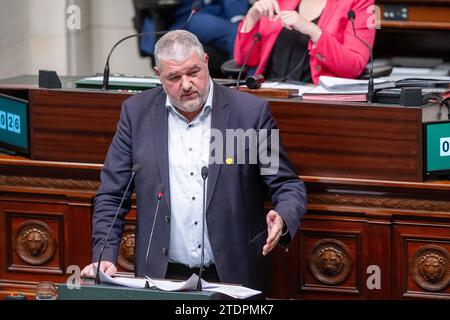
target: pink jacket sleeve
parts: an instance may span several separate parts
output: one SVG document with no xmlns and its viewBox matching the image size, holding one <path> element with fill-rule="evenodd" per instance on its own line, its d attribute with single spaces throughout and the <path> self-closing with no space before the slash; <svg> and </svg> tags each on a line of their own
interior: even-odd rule
<svg viewBox="0 0 450 320">
<path fill-rule="evenodd" d="M 348 20 L 346 11 L 340 14 L 342 20 L 337 22 L 339 23 L 338 30 L 341 32 L 332 32 L 332 34 L 327 30 L 327 26 L 320 26 L 322 30 L 322 34 L 315 46 L 311 41 L 310 46 L 311 65 L 321 64 L 332 73 L 341 77 L 352 78 L 356 78 L 361 74 L 369 59 L 370 55 L 369 49 L 359 40 L 355 37 L 350 19 Z M 351 8 L 355 13 L 355 27 L 357 35 L 371 46 L 373 46 L 375 35 L 375 29 L 369 29 L 368 26 L 372 14 L 368 7 L 373 4 L 373 0 L 355 0 Z"/>
<path fill-rule="evenodd" d="M 239 24 L 237 34 L 234 46 L 234 59 L 236 63 L 242 65 L 244 62 L 245 58 L 249 51 L 253 42 L 253 38 L 256 33 L 259 32 L 260 20 L 256 23 L 254 27 L 248 32 L 244 33 L 240 32 L 245 21 L 245 19 Z M 251 67 L 257 66 L 260 62 L 260 58 L 261 42 L 254 45 L 254 47 L 247 61 L 247 65 Z"/>
</svg>

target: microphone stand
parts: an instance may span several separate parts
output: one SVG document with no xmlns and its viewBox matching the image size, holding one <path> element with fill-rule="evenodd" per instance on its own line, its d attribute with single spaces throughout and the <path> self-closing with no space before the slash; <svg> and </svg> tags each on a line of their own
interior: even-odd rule
<svg viewBox="0 0 450 320">
<path fill-rule="evenodd" d="M 357 35 L 355 27 L 354 22 L 356 16 L 354 11 L 350 10 L 348 13 L 348 17 L 351 22 L 354 34 L 355 37 L 361 42 L 369 49 L 370 57 L 369 77 L 368 84 L 367 102 L 369 103 L 373 103 L 374 95 L 374 89 L 373 68 L 373 52 L 372 48 L 366 41 L 362 39 Z"/>
<path fill-rule="evenodd" d="M 149 253 L 153 236 L 156 220 L 159 210 L 160 201 L 164 195 L 164 185 L 160 184 L 158 187 L 157 198 L 157 203 L 151 231 L 147 248 L 145 263 L 145 274 L 147 277 L 147 268 Z M 147 289 L 151 288 L 150 287 L 148 282 L 146 278 L 145 287 Z"/>
<path fill-rule="evenodd" d="M 95 284 L 99 285 L 100 283 L 100 266 L 102 261 L 102 257 L 105 249 L 106 248 L 106 244 L 119 213 L 129 189 L 132 182 L 135 176 L 139 170 L 140 169 L 140 165 L 139 164 L 135 164 L 132 169 L 132 172 L 126 188 L 116 212 L 110 227 L 106 236 L 104 240 L 103 246 L 100 252 L 98 261 L 97 266 L 97 270 L 95 278 Z"/>
<path fill-rule="evenodd" d="M 208 175 L 208 168 L 207 166 L 203 166 L 201 170 L 201 173 L 203 181 L 203 208 L 202 229 L 202 244 L 201 261 L 199 271 L 197 286 L 197 291 L 202 291 L 202 283 L 201 283 L 203 267 L 204 263 L 204 252 L 205 241 L 204 239 L 205 235 L 205 231 L 206 209 L 206 179 Z"/>
<path fill-rule="evenodd" d="M 130 35 L 125 37 L 120 40 L 113 46 L 108 55 L 107 58 L 104 70 L 103 77 L 102 90 L 108 90 L 110 72 L 109 61 L 112 54 L 115 49 L 119 44 L 128 39 L 135 37 L 139 37 L 147 35 L 160 35 L 165 33 L 168 31 L 158 31 L 154 32 L 147 32 L 135 34 Z"/>
<path fill-rule="evenodd" d="M 244 69 L 251 53 L 254 47 L 261 39 L 261 35 L 260 33 L 256 33 L 253 37 L 253 41 L 251 46 L 240 69 L 237 80 L 236 85 L 237 90 L 239 90 L 240 82 L 241 77 Z"/>
<path fill-rule="evenodd" d="M 107 90 L 109 85 L 109 78 L 110 72 L 109 61 L 112 54 L 115 49 L 119 44 L 128 39 L 135 37 L 139 37 L 147 35 L 161 35 L 166 33 L 171 30 L 163 30 L 165 31 L 146 32 L 129 35 L 121 39 L 117 42 L 115 44 L 110 51 L 107 58 L 104 70 L 103 77 L 102 90 Z M 179 29 L 183 30 L 190 21 L 193 15 L 199 11 L 201 5 L 200 1 L 196 1 L 193 5 L 189 17 Z"/>
</svg>

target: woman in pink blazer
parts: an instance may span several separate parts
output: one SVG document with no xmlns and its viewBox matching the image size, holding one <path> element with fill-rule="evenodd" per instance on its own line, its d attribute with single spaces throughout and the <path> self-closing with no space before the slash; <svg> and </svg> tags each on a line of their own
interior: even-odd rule
<svg viewBox="0 0 450 320">
<path fill-rule="evenodd" d="M 317 85 L 319 76 L 324 75 L 352 78 L 357 78 L 362 72 L 370 57 L 369 49 L 355 37 L 351 23 L 348 17 L 349 10 L 353 10 L 355 17 L 354 21 L 357 35 L 373 47 L 375 35 L 373 7 L 374 0 L 258 0 L 249 10 L 245 18 L 239 26 L 234 48 L 234 59 L 239 64 L 243 64 L 252 44 L 256 33 L 261 33 L 261 40 L 254 47 L 246 64 L 251 67 L 256 67 L 255 74 L 265 74 L 279 64 L 286 64 L 286 59 L 294 59 L 290 54 L 286 57 L 286 53 L 291 45 L 302 47 L 293 40 L 303 38 L 305 56 L 301 56 L 310 64 L 302 72 L 310 72 L 309 79 Z M 296 69 L 290 61 L 291 66 L 286 66 L 287 70 Z M 302 80 L 305 76 L 300 73 L 301 79 L 295 80 Z M 297 53 L 296 61 L 301 60 Z"/>
</svg>

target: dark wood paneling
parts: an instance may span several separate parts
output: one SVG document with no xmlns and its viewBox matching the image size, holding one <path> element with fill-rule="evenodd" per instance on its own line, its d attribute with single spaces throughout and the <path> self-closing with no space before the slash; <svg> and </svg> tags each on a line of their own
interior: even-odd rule
<svg viewBox="0 0 450 320">
<path fill-rule="evenodd" d="M 377 0 L 376 3 L 381 9 L 381 27 L 384 28 L 410 29 L 423 30 L 428 29 L 433 30 L 450 30 L 450 8 L 448 4 L 450 4 L 449 0 L 412 0 L 408 1 L 394 0 Z M 405 21 L 399 21 L 383 20 L 384 5 L 400 5 L 408 7 L 408 19 Z"/>
<path fill-rule="evenodd" d="M 421 109 L 394 107 L 360 105 L 356 104 L 337 104 L 279 102 L 274 100 L 271 104 L 271 110 L 279 126 L 282 138 L 288 153 L 301 175 L 311 175 L 333 177 L 343 177 L 409 181 L 418 181 L 422 180 L 421 145 Z"/>
<path fill-rule="evenodd" d="M 274 100 L 270 102 L 272 112 L 280 127 L 282 138 L 289 154 L 301 175 L 311 175 L 407 181 L 422 181 L 422 108 L 407 108 L 396 106 L 370 105 L 359 103 L 307 102 L 296 100 Z M 39 160 L 102 163 L 115 131 L 122 101 L 129 95 L 99 92 L 44 90 L 31 90 L 31 142 L 32 158 Z"/>
<path fill-rule="evenodd" d="M 299 252 L 296 257 L 299 261 L 292 261 L 298 268 L 299 276 L 293 287 L 291 292 L 296 298 L 307 299 L 322 299 L 331 297 L 335 297 L 341 299 L 356 299 L 362 296 L 361 291 L 361 249 L 364 224 L 358 219 L 350 219 L 344 223 L 341 221 L 328 221 L 325 225 L 323 219 L 326 214 L 325 212 L 320 212 L 310 211 L 307 215 L 297 239 L 299 243 Z M 343 259 L 348 259 L 348 266 L 342 266 L 343 270 L 337 269 L 335 273 L 319 272 L 312 266 L 318 259 L 317 254 L 317 248 L 324 250 L 328 248 L 328 252 L 335 256 L 336 261 L 330 262 L 330 258 L 325 257 L 324 261 L 333 264 L 343 263 Z M 333 252 L 335 252 L 341 256 L 337 257 Z M 348 274 L 345 272 L 348 268 Z M 339 279 L 341 275 L 343 278 Z"/>
<path fill-rule="evenodd" d="M 366 212 L 367 224 L 365 231 L 363 245 L 364 250 L 361 253 L 361 258 L 363 262 L 360 270 L 362 275 L 361 281 L 362 283 L 362 292 L 365 297 L 369 299 L 384 299 L 387 297 L 392 297 L 392 285 L 393 281 L 391 273 L 392 265 L 392 248 L 393 244 L 391 235 L 392 231 L 392 212 L 372 211 Z"/>
<path fill-rule="evenodd" d="M 408 263 L 418 248 L 424 245 L 439 245 L 449 250 L 450 202 L 448 196 L 450 189 L 450 181 L 408 182 L 366 180 L 304 176 L 308 191 L 308 212 L 297 235 L 286 251 L 278 247 L 272 256 L 271 287 L 269 297 L 274 298 L 319 299 L 377 299 L 428 298 L 450 298 L 448 286 L 438 291 L 425 290 L 416 284 L 409 274 Z M 30 289 L 37 280 L 48 280 L 56 282 L 64 282 L 68 276 L 67 267 L 74 264 L 81 268 L 91 261 L 91 227 L 92 201 L 97 184 L 84 185 L 82 180 L 75 180 L 74 176 L 89 177 L 99 172 L 100 165 L 51 162 L 0 157 L 1 180 L 0 191 L 0 251 L 14 253 L 12 236 L 25 220 L 41 220 L 52 226 L 56 234 L 64 233 L 59 238 L 58 243 L 60 250 L 57 263 L 50 261 L 42 266 L 27 265 L 17 257 L 13 269 L 7 255 L 1 255 L 0 262 L 0 294 L 14 288 L 22 292 Z M 335 284 L 325 283 L 313 275 L 309 264 L 313 247 L 326 239 L 331 245 L 343 243 L 347 248 L 352 262 L 352 271 L 342 282 Z M 372 265 L 379 266 L 381 274 L 381 289 L 369 290 L 366 284 L 368 277 L 367 268 Z M 127 225 L 132 226 L 135 218 L 135 210 L 127 218 Z M 128 269 L 120 268 L 121 274 L 133 274 Z M 51 265 L 51 269 L 42 268 Z M 85 186 L 87 190 L 79 190 Z"/>
<path fill-rule="evenodd" d="M 65 248 L 64 241 L 64 213 L 68 208 L 59 205 L 47 206 L 26 204 L 18 202 L 10 202 L 7 204 L 3 205 L 3 213 L 7 221 L 6 226 L 6 231 L 8 235 L 8 241 L 7 245 L 9 258 L 7 264 L 7 270 L 14 272 L 29 272 L 59 274 L 63 274 L 65 269 L 64 260 L 64 252 Z M 42 226 L 49 232 L 45 235 L 39 237 L 39 232 L 43 233 L 38 229 L 36 236 L 38 236 L 40 241 L 47 244 L 47 249 L 41 257 L 48 261 L 41 263 L 30 263 L 22 258 L 20 253 L 22 244 L 26 237 L 22 238 L 20 232 L 24 227 L 28 227 L 28 232 L 35 226 Z M 24 257 L 36 261 L 40 260 L 41 256 L 35 258 L 31 255 L 25 253 Z M 35 238 L 29 240 L 30 243 L 37 243 Z M 53 253 L 49 252 L 53 247 Z"/>
<path fill-rule="evenodd" d="M 404 221 L 403 219 L 396 222 L 394 230 L 394 241 L 397 245 L 392 247 L 393 251 L 394 265 L 393 272 L 398 281 L 394 282 L 394 288 L 396 296 L 403 298 L 439 298 L 450 299 L 450 224 L 448 219 L 426 219 L 422 221 Z M 418 252 L 431 247 L 431 248 L 437 248 L 438 252 L 428 251 L 423 254 L 428 255 L 431 260 L 428 265 L 429 271 L 432 275 L 435 271 L 436 278 L 427 278 L 420 274 L 420 270 L 416 270 L 413 259 Z M 438 271 L 441 267 L 446 274 L 441 281 Z M 436 290 L 436 287 L 442 286 L 442 289 Z M 421 286 L 419 281 L 423 281 Z"/>
<path fill-rule="evenodd" d="M 30 96 L 31 120 L 31 150 L 32 158 L 42 160 L 101 163 L 102 163 L 114 134 L 119 117 L 121 104 L 129 95 L 115 93 L 76 91 L 46 90 L 31 90 Z"/>
<path fill-rule="evenodd" d="M 450 30 L 450 7 L 440 6 L 425 6 L 416 5 L 408 7 L 408 21 L 401 21 L 381 20 L 381 28 L 411 29 L 422 30 Z M 383 6 L 381 8 L 381 12 L 385 12 Z"/>
<path fill-rule="evenodd" d="M 270 105 L 290 156 L 306 182 L 308 193 L 308 212 L 297 235 L 286 252 L 278 247 L 272 256 L 273 263 L 270 298 L 330 299 L 358 299 L 449 298 L 448 286 L 432 292 L 417 285 L 408 273 L 408 261 L 423 244 L 440 245 L 448 251 L 450 216 L 450 181 L 421 181 L 421 131 L 422 109 L 354 103 L 326 103 L 273 100 Z M 37 280 L 65 281 L 67 265 L 77 265 L 82 267 L 91 261 L 91 232 L 92 200 L 99 185 L 99 174 L 106 150 L 114 133 L 120 110 L 120 103 L 128 96 L 110 93 L 46 90 L 35 89 L 32 94 L 33 123 L 35 130 L 33 156 L 42 160 L 31 160 L 18 157 L 0 157 L 0 252 L 11 252 L 11 259 L 0 256 L 0 294 L 12 288 L 29 290 Z M 58 240 L 58 259 L 46 262 L 52 269 L 46 269 L 41 266 L 23 265 L 23 260 L 14 256 L 12 235 L 28 218 L 45 221 L 53 229 Z M 352 262 L 351 272 L 343 281 L 334 284 L 318 279 L 311 271 L 312 250 L 326 239 L 332 248 L 345 247 Z M 367 267 L 377 265 L 381 271 L 381 290 L 369 290 L 366 285 Z M 133 226 L 135 211 L 127 219 L 127 225 Z M 121 272 L 131 274 L 130 270 L 122 267 Z M 57 138 L 47 140 L 47 135 Z"/>
</svg>

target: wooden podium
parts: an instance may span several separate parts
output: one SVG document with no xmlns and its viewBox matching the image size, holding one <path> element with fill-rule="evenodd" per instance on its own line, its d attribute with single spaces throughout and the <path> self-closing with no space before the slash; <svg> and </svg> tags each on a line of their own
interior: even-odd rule
<svg viewBox="0 0 450 320">
<path fill-rule="evenodd" d="M 202 291 L 171 292 L 151 289 L 141 289 L 104 285 L 83 285 L 78 289 L 75 288 L 71 289 L 65 284 L 57 284 L 58 294 L 58 300 L 217 300 L 232 299 L 219 293 L 214 292 Z"/>
<path fill-rule="evenodd" d="M 297 98 L 285 99 L 269 99 L 270 107 L 289 155 L 307 187 L 308 211 L 288 251 L 278 248 L 272 254 L 271 288 L 267 294 L 271 298 L 318 299 L 404 299 L 419 298 L 450 299 L 450 269 L 435 276 L 421 263 L 427 259 L 436 259 L 450 266 L 450 181 L 422 181 L 422 121 L 438 120 L 439 108 L 432 105 L 415 108 L 379 104 L 303 101 Z M 0 295 L 12 292 L 33 293 L 37 281 L 46 280 L 59 283 L 66 281 L 70 265 L 84 266 L 91 262 L 93 197 L 99 186 L 99 175 L 106 152 L 116 129 L 121 104 L 128 94 L 104 91 L 67 89 L 53 90 L 2 85 L 0 92 L 30 100 L 31 134 L 31 157 L 0 156 L 0 253 Z M 23 246 L 24 234 L 35 229 L 46 236 L 48 249 L 35 256 L 28 255 Z M 133 265 L 124 240 L 119 254 L 118 267 L 120 273 L 133 274 Z M 124 238 L 134 240 L 135 206 L 125 220 Z M 123 295 L 117 289 L 87 287 L 80 290 L 91 297 L 106 289 L 110 299 Z M 366 284 L 374 269 L 380 272 L 380 289 L 369 289 Z M 76 297 L 77 291 L 70 292 L 61 286 L 62 298 Z M 339 264 L 327 266 L 326 259 L 337 255 Z M 146 294 L 133 290 L 134 295 Z"/>
<path fill-rule="evenodd" d="M 423 121 L 439 120 L 439 108 L 431 105 L 413 108 L 391 105 L 341 102 L 305 102 L 298 98 L 288 99 L 275 99 L 270 100 L 270 107 L 280 129 L 280 133 L 289 156 L 301 175 L 405 181 L 423 181 L 422 130 Z M 127 94 L 94 90 L 61 90 L 31 89 L 29 92 L 31 128 L 31 158 L 36 160 L 90 163 L 102 163 L 116 129 L 122 103 L 129 95 Z"/>
</svg>

